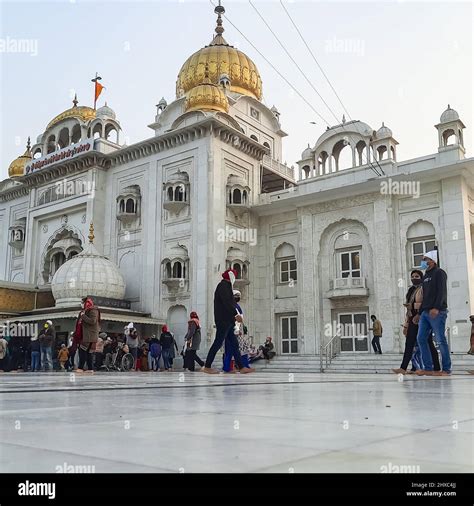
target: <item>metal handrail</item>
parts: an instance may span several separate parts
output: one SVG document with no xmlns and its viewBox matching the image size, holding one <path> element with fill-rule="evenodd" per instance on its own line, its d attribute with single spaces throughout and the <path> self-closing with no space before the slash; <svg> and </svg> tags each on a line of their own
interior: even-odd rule
<svg viewBox="0 0 474 506">
<path fill-rule="evenodd" d="M 320 372 L 324 372 L 324 370 L 328 368 L 332 361 L 340 350 L 340 336 L 336 334 L 336 335 L 331 338 L 325 345 L 320 345 Z M 339 349 L 336 349 L 336 344 L 339 344 Z"/>
</svg>

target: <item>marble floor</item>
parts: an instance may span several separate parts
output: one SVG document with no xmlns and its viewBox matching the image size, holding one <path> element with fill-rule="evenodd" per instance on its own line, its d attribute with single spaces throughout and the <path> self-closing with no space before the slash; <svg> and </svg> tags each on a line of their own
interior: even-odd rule
<svg viewBox="0 0 474 506">
<path fill-rule="evenodd" d="M 93 375 L 71 375 L 67 373 L 0 374 L 0 472 L 56 472 L 59 466 L 86 466 L 93 472 L 354 472 L 380 472 L 405 468 L 417 472 L 474 472 L 474 376 L 457 376 L 448 378 L 406 377 L 401 382 L 396 375 L 283 373 L 208 376 L 201 373 L 101 373 Z"/>
</svg>

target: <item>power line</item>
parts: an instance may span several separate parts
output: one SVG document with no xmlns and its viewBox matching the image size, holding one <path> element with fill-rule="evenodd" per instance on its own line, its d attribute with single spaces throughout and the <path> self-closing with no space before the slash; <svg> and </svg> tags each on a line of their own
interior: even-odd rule
<svg viewBox="0 0 474 506">
<path fill-rule="evenodd" d="M 339 120 L 333 110 L 328 104 L 307 76 L 306 74 L 287 49 L 254 4 L 249 0 L 249 3 L 271 33 L 278 43 L 283 49 L 287 55 L 295 65 L 303 76 L 320 98 L 334 117 L 337 123 Z M 377 176 L 382 176 L 371 163 L 366 155 L 367 163 Z M 347 110 L 342 103 L 334 88 L 331 84 L 326 75 L 324 74 L 329 83 L 342 105 L 345 111 L 347 112 Z M 347 132 L 351 141 L 356 145 L 355 139 Z M 345 130 L 345 124 L 341 123 L 342 128 Z M 324 72 L 318 63 L 319 68 Z M 298 33 L 302 36 L 298 29 Z M 383 174 L 383 171 L 379 165 L 379 166 Z M 309 48 L 305 41 L 306 46 Z M 329 127 L 332 126 L 328 124 Z M 349 112 L 348 114 L 350 118 Z"/>
<path fill-rule="evenodd" d="M 316 64 L 328 83 L 338 100 L 345 112 L 348 116 L 351 121 L 352 118 L 349 112 L 345 106 L 324 70 L 318 61 L 303 35 L 296 24 L 289 12 L 284 5 L 283 1 L 280 0 L 280 4 L 290 20 L 308 51 Z M 385 174 L 376 157 L 375 156 L 375 160 L 383 175 Z M 368 164 L 372 165 L 368 158 L 367 158 Z"/>
<path fill-rule="evenodd" d="M 232 23 L 228 16 L 224 14 L 224 16 L 229 24 L 244 38 L 277 74 L 282 78 L 315 113 L 328 125 L 330 124 L 327 121 L 313 106 L 298 90 L 269 60 L 236 26 L 236 25 Z M 210 3 L 215 6 L 214 1 L 210 0 Z"/>
</svg>

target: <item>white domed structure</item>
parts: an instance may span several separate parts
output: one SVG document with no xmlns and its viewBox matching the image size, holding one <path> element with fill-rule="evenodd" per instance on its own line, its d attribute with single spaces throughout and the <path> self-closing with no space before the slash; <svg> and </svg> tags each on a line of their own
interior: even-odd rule
<svg viewBox="0 0 474 506">
<path fill-rule="evenodd" d="M 89 236 L 90 243 L 83 251 L 66 262 L 58 269 L 53 278 L 51 284 L 52 291 L 57 307 L 75 306 L 87 295 L 116 299 L 123 299 L 125 294 L 125 282 L 117 266 L 106 257 L 100 254 L 93 245 L 93 226 Z"/>
<path fill-rule="evenodd" d="M 389 138 L 393 136 L 393 133 L 391 129 L 385 126 L 384 122 L 382 122 L 382 126 L 377 130 L 376 134 L 376 138 L 378 139 L 382 139 Z"/>
<path fill-rule="evenodd" d="M 443 112 L 440 118 L 440 123 L 447 123 L 447 122 L 459 120 L 459 114 L 455 110 L 451 108 L 449 104 L 448 105 L 447 109 Z"/>
<path fill-rule="evenodd" d="M 301 160 L 309 160 L 312 158 L 312 154 L 313 154 L 309 144 L 309 142 L 307 148 L 303 151 L 301 156 Z"/>
<path fill-rule="evenodd" d="M 104 103 L 106 104 L 98 109 L 97 108 L 96 115 L 97 117 L 104 118 L 116 119 L 116 114 L 114 110 L 107 105 L 107 102 Z"/>
</svg>

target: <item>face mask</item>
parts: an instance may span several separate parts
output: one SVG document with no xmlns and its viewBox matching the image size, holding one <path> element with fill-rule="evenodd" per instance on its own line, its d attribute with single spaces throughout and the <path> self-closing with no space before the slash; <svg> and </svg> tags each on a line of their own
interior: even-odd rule
<svg viewBox="0 0 474 506">
<path fill-rule="evenodd" d="M 428 264 L 427 261 L 423 260 L 422 260 L 420 264 L 420 269 L 425 270 L 428 268 Z"/>
<path fill-rule="evenodd" d="M 415 278 L 411 279 L 413 285 L 416 286 L 420 285 L 422 283 L 422 279 L 418 278 Z"/>
</svg>

